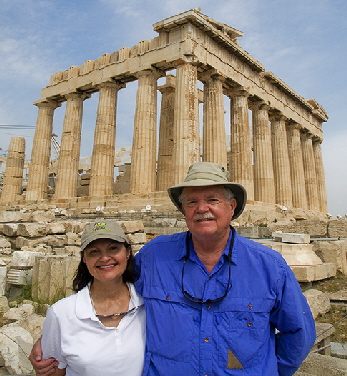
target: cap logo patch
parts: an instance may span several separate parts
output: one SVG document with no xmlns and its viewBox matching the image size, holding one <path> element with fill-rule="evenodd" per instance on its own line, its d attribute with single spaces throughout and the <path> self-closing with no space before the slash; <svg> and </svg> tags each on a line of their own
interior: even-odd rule
<svg viewBox="0 0 347 376">
<path fill-rule="evenodd" d="M 104 222 L 98 222 L 94 224 L 93 232 L 94 231 L 102 230 L 106 228 L 106 223 Z"/>
</svg>

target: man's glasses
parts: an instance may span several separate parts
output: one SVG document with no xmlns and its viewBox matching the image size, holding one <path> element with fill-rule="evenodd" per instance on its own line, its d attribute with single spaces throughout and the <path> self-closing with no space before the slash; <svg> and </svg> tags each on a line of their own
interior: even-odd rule
<svg viewBox="0 0 347 376">
<path fill-rule="evenodd" d="M 196 303 L 207 304 L 215 303 L 224 299 L 228 293 L 230 289 L 231 285 L 231 266 L 232 252 L 234 243 L 235 235 L 235 230 L 231 227 L 232 234 L 232 238 L 230 244 L 228 255 L 228 283 L 226 287 L 225 291 L 223 295 L 217 298 L 204 300 L 200 298 L 195 297 L 188 292 L 186 290 L 184 286 L 184 281 L 185 267 L 186 263 L 189 258 L 190 254 L 189 237 L 189 233 L 187 233 L 186 238 L 186 254 L 184 258 L 184 261 L 182 269 L 182 292 L 183 296 L 192 301 Z"/>
</svg>

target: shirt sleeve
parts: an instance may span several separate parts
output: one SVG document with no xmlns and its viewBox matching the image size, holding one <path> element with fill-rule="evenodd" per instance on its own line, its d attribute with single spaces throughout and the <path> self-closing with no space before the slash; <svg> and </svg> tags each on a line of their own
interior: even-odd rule
<svg viewBox="0 0 347 376">
<path fill-rule="evenodd" d="M 290 376 L 294 374 L 310 351 L 315 341 L 316 336 L 315 323 L 309 306 L 305 297 L 302 293 L 300 286 L 294 274 L 288 265 L 284 266 L 283 281 L 278 285 L 282 287 L 278 294 L 277 305 L 271 316 L 271 321 L 275 326 L 278 331 L 276 335 L 276 353 L 278 361 L 278 371 L 280 376 Z"/>
<path fill-rule="evenodd" d="M 42 345 L 42 351 L 43 359 L 47 359 L 51 357 L 56 359 L 59 363 L 58 368 L 61 369 L 66 368 L 67 364 L 66 360 L 62 354 L 61 343 L 61 328 L 57 317 L 52 306 L 47 311 L 45 320 L 43 326 L 41 343 Z"/>
</svg>

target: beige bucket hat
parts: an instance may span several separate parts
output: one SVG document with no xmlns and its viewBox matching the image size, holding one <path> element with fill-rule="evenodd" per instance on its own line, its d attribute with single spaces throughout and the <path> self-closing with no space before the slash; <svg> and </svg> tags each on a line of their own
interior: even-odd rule
<svg viewBox="0 0 347 376">
<path fill-rule="evenodd" d="M 222 185 L 229 188 L 233 193 L 237 203 L 232 220 L 235 219 L 243 212 L 247 199 L 247 194 L 245 189 L 242 185 L 229 181 L 230 177 L 229 172 L 222 166 L 216 163 L 208 162 L 198 162 L 190 166 L 184 182 L 173 186 L 168 189 L 168 192 L 171 200 L 178 209 L 182 212 L 182 206 L 179 201 L 179 197 L 184 187 L 210 186 L 217 185 Z"/>
</svg>

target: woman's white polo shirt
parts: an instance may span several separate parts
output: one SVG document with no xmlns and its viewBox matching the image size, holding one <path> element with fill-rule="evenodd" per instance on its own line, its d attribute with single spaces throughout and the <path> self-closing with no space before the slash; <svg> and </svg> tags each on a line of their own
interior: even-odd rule
<svg viewBox="0 0 347 376">
<path fill-rule="evenodd" d="M 131 297 L 129 305 L 129 309 L 134 307 L 138 308 L 124 316 L 117 327 L 105 327 L 96 316 L 94 311 L 89 293 L 89 287 L 87 286 L 77 293 L 61 300 L 51 306 L 47 313 L 43 328 L 42 340 L 43 360 L 53 356 L 59 363 L 59 368 L 66 368 L 66 376 L 94 376 L 98 375 L 109 376 L 123 376 L 127 375 L 138 376 L 142 374 L 145 345 L 145 312 L 142 298 L 136 291 L 133 284 L 128 284 Z"/>
</svg>

